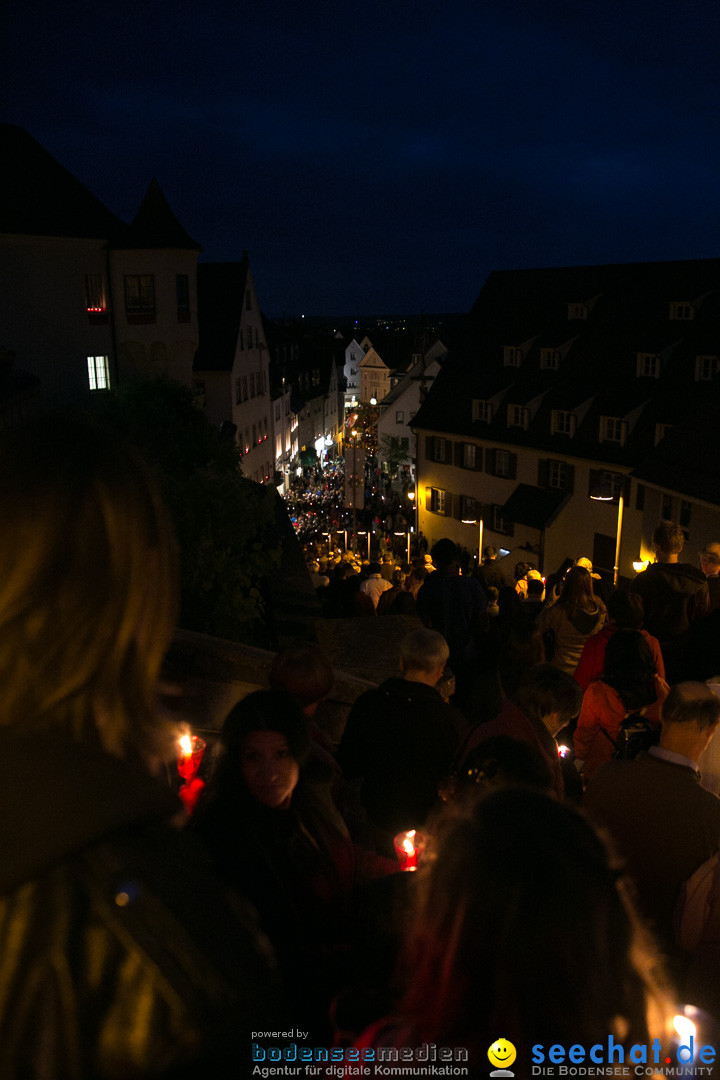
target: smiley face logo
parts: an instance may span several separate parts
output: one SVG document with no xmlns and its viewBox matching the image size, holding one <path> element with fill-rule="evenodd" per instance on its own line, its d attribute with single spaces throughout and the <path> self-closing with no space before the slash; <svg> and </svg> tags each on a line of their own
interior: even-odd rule
<svg viewBox="0 0 720 1080">
<path fill-rule="evenodd" d="M 495 1041 L 489 1048 L 488 1053 L 488 1057 L 491 1064 L 497 1068 L 504 1069 L 513 1064 L 516 1058 L 517 1054 L 515 1046 L 508 1039 L 500 1038 Z"/>
</svg>

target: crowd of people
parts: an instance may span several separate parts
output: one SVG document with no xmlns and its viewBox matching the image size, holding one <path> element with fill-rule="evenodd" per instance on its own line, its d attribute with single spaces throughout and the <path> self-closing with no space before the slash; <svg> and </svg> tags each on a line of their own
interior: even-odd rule
<svg viewBox="0 0 720 1080">
<path fill-rule="evenodd" d="M 402 609 L 418 618 L 401 642 L 397 674 L 356 698 L 336 746 L 321 720 L 336 674 L 321 647 L 306 641 L 278 652 L 266 687 L 242 697 L 224 721 L 199 800 L 189 816 L 172 788 L 177 731 L 163 665 L 177 614 L 175 541 L 150 470 L 110 430 L 46 418 L 3 433 L 0 443 L 0 792 L 0 1076 L 9 1080 L 91 1080 L 250 1076 L 249 1044 L 300 1030 L 310 1046 L 353 1050 L 453 1048 L 473 1078 L 488 1074 L 488 1049 L 503 1036 L 517 1053 L 514 1075 L 526 1076 L 541 1047 L 614 1045 L 621 1055 L 657 1043 L 672 1054 L 676 1028 L 686 1040 L 691 1012 L 699 1044 L 714 1042 L 713 1016 L 720 1011 L 720 800 L 700 780 L 720 718 L 715 619 L 705 570 L 680 562 L 682 530 L 662 522 L 655 533 L 657 561 L 625 589 L 602 596 L 592 566 L 582 558 L 546 582 L 534 566 L 520 563 L 508 582 L 491 548 L 476 573 L 463 573 L 463 553 L 447 538 L 397 568 L 395 551 L 366 568 L 349 558 L 313 570 L 326 614 L 376 618 Z"/>
</svg>

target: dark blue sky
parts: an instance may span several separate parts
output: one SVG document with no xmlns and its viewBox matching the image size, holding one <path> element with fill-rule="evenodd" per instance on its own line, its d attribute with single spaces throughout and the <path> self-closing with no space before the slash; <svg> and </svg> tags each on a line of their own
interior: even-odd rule
<svg viewBox="0 0 720 1080">
<path fill-rule="evenodd" d="M 235 0 L 67 3 L 9 0 L 0 28 L 0 92 L 4 120 L 22 125 L 120 217 L 132 219 L 150 180 L 155 175 L 185 228 L 204 247 L 203 260 L 232 260 L 248 249 L 262 307 L 270 315 L 467 311 L 491 269 L 717 256 L 720 152 L 719 0 L 364 0 Z"/>
</svg>

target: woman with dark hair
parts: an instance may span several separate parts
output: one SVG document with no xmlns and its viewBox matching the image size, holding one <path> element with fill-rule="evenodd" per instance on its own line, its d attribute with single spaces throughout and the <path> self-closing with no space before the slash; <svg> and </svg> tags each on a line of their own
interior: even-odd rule
<svg viewBox="0 0 720 1080">
<path fill-rule="evenodd" d="M 232 709 L 221 730 L 222 754 L 193 821 L 211 854 L 217 871 L 225 882 L 254 902 L 263 927 L 275 947 L 290 991 L 298 996 L 295 1005 L 311 1025 L 321 1024 L 350 950 L 357 880 L 397 869 L 395 863 L 366 855 L 359 866 L 355 850 L 345 827 L 327 795 L 327 785 L 312 784 L 304 773 L 311 743 L 307 720 L 298 704 L 283 690 L 261 690 L 247 696 Z"/>
<path fill-rule="evenodd" d="M 470 1075 L 485 1075 L 488 1049 L 502 1036 L 516 1047 L 520 1075 L 529 1076 L 532 1046 L 556 1044 L 606 1045 L 610 1035 L 626 1048 L 663 1037 L 668 1016 L 651 943 L 646 940 L 626 894 L 626 888 L 594 831 L 580 814 L 538 792 L 516 788 L 498 791 L 477 802 L 468 817 L 453 819 L 420 869 L 416 909 L 406 937 L 404 953 L 405 991 L 393 1016 L 375 1024 L 361 1037 L 358 1046 L 420 1047 L 424 1044 L 467 1049 Z"/>
<path fill-rule="evenodd" d="M 609 597 L 607 603 L 607 621 L 599 632 L 591 636 L 585 643 L 574 677 L 584 691 L 592 681 L 602 676 L 605 652 L 610 637 L 619 629 L 640 630 L 651 649 L 656 669 L 661 677 L 665 678 L 665 668 L 659 641 L 643 629 L 644 612 L 642 599 L 639 594 L 631 592 L 626 589 L 616 589 Z"/>
<path fill-rule="evenodd" d="M 640 630 L 616 630 L 608 641 L 605 651 L 602 678 L 590 683 L 583 697 L 583 703 L 574 736 L 576 766 L 589 782 L 600 766 L 610 760 L 623 722 L 631 714 L 640 713 L 651 723 L 659 726 L 661 701 L 667 696 L 669 686 L 657 671 L 650 645 Z"/>
<path fill-rule="evenodd" d="M 602 629 L 606 615 L 605 603 L 594 594 L 591 574 L 585 567 L 574 566 L 566 574 L 560 593 L 556 585 L 537 618 L 536 624 L 546 638 L 552 638 L 552 657 L 547 657 L 550 663 L 571 675 L 577 666 L 585 643 L 589 637 Z"/>
</svg>

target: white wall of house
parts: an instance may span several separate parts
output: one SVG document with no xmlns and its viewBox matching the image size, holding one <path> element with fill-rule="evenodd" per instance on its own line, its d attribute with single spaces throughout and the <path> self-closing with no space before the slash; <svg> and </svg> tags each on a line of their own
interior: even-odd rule
<svg viewBox="0 0 720 1080">
<path fill-rule="evenodd" d="M 118 355 L 118 373 L 120 381 L 164 375 L 188 386 L 193 385 L 193 361 L 198 344 L 197 301 L 197 250 L 174 250 L 138 249 L 113 251 L 110 256 L 112 299 L 112 307 Z M 187 290 L 187 305 L 179 306 L 179 291 L 178 276 L 184 279 Z M 150 281 L 154 298 L 153 309 L 146 289 Z"/>
<path fill-rule="evenodd" d="M 0 347 L 15 355 L 14 368 L 40 377 L 42 394 L 53 400 L 76 399 L 89 391 L 88 357 L 106 358 L 111 381 L 115 378 L 115 362 L 111 322 L 107 308 L 109 301 L 107 254 L 103 240 L 2 235 L 0 239 L 0 286 L 3 302 L 0 306 Z M 88 274 L 101 283 L 106 296 L 106 312 L 89 313 L 86 286 Z"/>
</svg>

